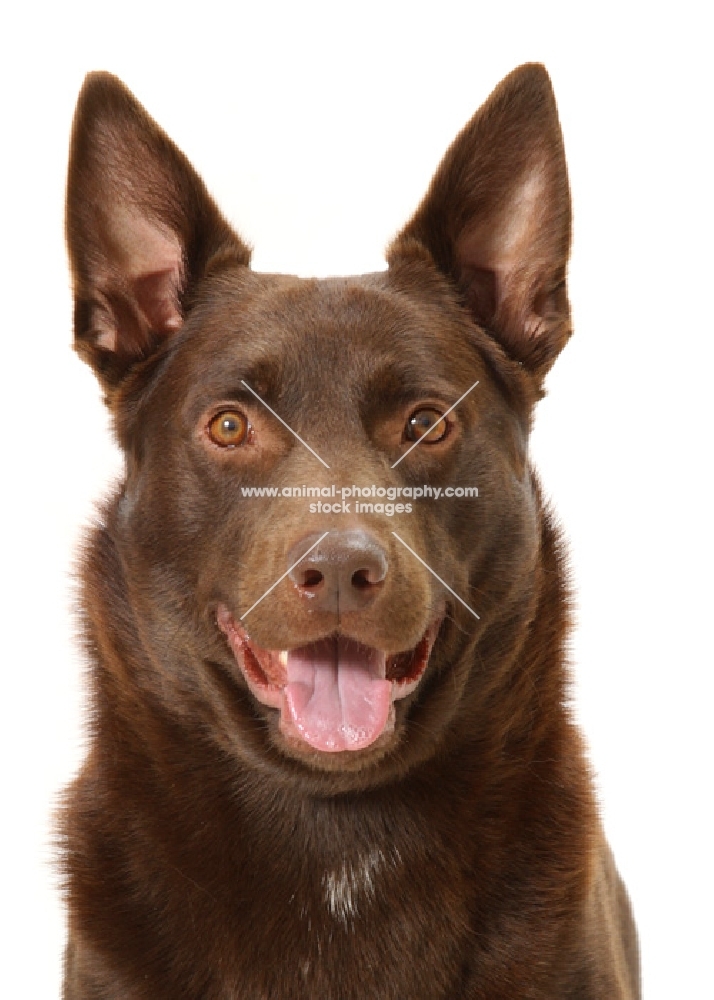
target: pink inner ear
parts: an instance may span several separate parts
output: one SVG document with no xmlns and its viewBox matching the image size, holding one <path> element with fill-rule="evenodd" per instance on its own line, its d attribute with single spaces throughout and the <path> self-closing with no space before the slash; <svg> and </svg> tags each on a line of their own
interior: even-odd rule
<svg viewBox="0 0 714 1000">
<path fill-rule="evenodd" d="M 540 327 L 535 301 L 548 269 L 549 257 L 547 243 L 547 213 L 550 205 L 547 173 L 544 162 L 535 162 L 510 192 L 466 229 L 457 242 L 457 257 L 468 289 L 471 307 L 481 321 L 507 327 L 520 327 L 520 335 L 533 336 Z"/>
<path fill-rule="evenodd" d="M 180 328 L 182 321 L 179 303 L 180 273 L 178 264 L 172 268 L 136 278 L 133 283 L 133 287 L 137 302 L 142 312 L 146 317 L 151 330 L 156 333 L 166 334 L 174 332 Z"/>
<path fill-rule="evenodd" d="M 108 301 L 116 303 L 118 294 L 130 309 L 111 307 L 96 324 L 98 345 L 108 350 L 131 353 L 137 342 L 144 341 L 149 333 L 165 337 L 180 328 L 183 320 L 180 305 L 183 276 L 183 252 L 178 237 L 144 215 L 135 206 L 127 207 L 114 204 L 104 214 L 99 227 L 104 260 L 110 265 L 94 276 L 97 286 L 105 291 Z"/>
</svg>

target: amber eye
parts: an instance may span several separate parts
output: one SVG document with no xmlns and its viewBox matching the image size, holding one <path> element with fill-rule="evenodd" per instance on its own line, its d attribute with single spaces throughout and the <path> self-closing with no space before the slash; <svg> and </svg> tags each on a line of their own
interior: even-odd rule
<svg viewBox="0 0 714 1000">
<path fill-rule="evenodd" d="M 243 414 L 237 411 L 228 410 L 220 413 L 211 420 L 208 426 L 208 435 L 215 444 L 225 448 L 231 448 L 240 446 L 246 441 L 250 427 L 248 420 Z"/>
<path fill-rule="evenodd" d="M 433 408 L 425 407 L 414 412 L 408 419 L 405 430 L 407 440 L 413 441 L 422 440 L 426 443 L 436 443 L 442 440 L 447 435 L 449 427 L 446 421 L 441 419 L 442 413 Z"/>
</svg>

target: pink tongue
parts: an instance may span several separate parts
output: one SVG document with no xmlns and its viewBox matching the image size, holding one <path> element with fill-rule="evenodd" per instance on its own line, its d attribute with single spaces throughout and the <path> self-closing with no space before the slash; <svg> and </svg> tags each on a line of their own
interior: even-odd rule
<svg viewBox="0 0 714 1000">
<path fill-rule="evenodd" d="M 281 716 L 281 728 L 284 734 L 299 737 L 318 750 L 329 752 L 361 749 L 373 743 L 385 729 L 390 716 L 392 683 L 385 679 L 386 666 L 384 652 L 339 637 L 320 641 L 288 652 L 287 679 Z"/>
</svg>

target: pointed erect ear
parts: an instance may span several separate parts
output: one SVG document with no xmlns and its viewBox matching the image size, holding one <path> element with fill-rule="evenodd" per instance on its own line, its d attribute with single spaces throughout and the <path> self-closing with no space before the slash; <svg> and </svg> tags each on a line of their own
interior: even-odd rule
<svg viewBox="0 0 714 1000">
<path fill-rule="evenodd" d="M 547 72 L 538 64 L 522 65 L 505 78 L 449 148 L 417 213 L 389 248 L 390 265 L 426 247 L 436 265 L 456 283 L 476 322 L 500 342 L 507 353 L 542 378 L 571 333 L 570 315 L 565 282 L 571 230 L 570 198 L 562 139 L 553 92 Z"/>
<path fill-rule="evenodd" d="M 116 384 L 135 362 L 147 357 L 181 326 L 189 297 L 212 257 L 223 255 L 247 266 L 251 252 L 226 223 L 187 159 L 158 127 L 119 80 L 104 72 L 87 76 L 76 109 L 72 135 L 68 177 L 66 227 L 75 298 L 75 347 L 96 370 L 106 388 Z"/>
</svg>

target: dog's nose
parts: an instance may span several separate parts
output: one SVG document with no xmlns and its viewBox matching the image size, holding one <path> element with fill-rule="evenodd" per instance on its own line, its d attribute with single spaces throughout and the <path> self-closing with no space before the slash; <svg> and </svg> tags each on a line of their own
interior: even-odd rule
<svg viewBox="0 0 714 1000">
<path fill-rule="evenodd" d="M 301 538 L 288 553 L 289 576 L 296 585 L 301 595 L 312 602 L 312 606 L 325 611 L 344 612 L 361 610 L 375 598 L 387 574 L 388 562 L 386 553 L 380 544 L 363 529 L 330 531 L 304 558 L 300 558 L 321 536 L 317 533 Z"/>
</svg>

